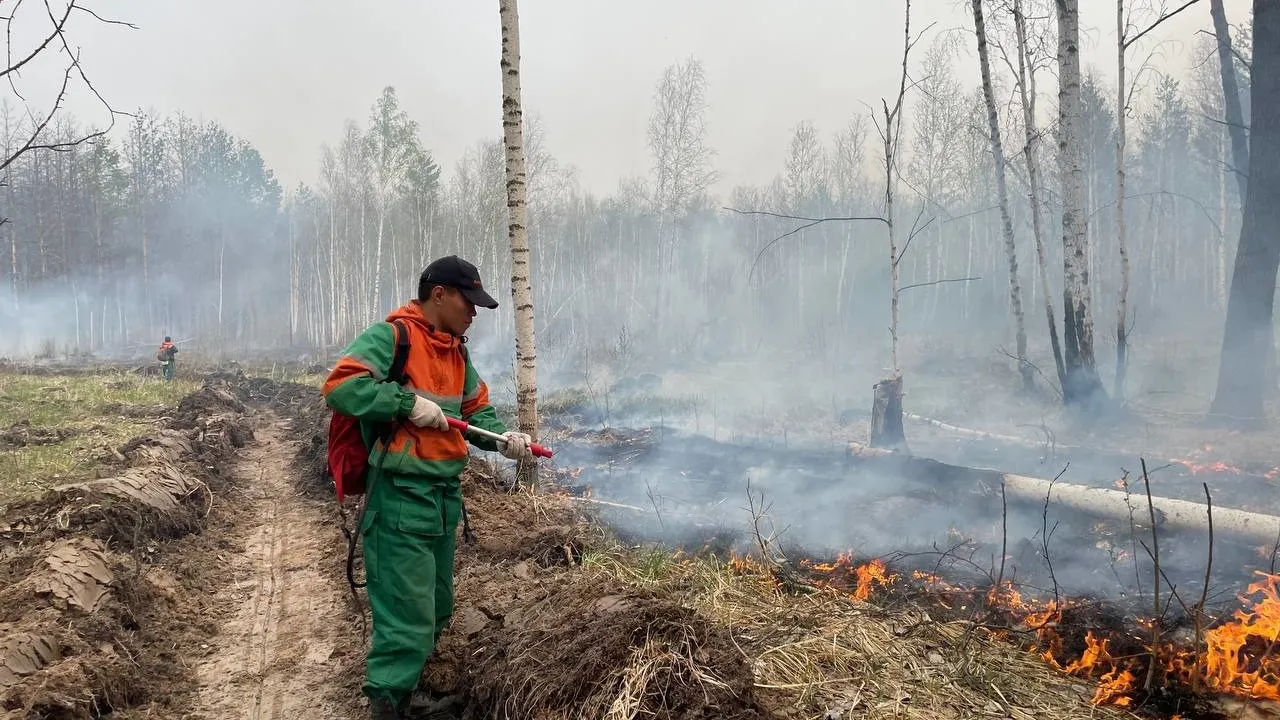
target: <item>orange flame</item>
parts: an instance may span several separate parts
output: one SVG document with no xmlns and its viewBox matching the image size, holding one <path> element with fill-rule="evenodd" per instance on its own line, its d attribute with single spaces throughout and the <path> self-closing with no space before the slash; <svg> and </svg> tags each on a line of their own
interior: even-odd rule
<svg viewBox="0 0 1280 720">
<path fill-rule="evenodd" d="M 1280 575 L 1271 575 L 1259 572 L 1261 579 L 1248 586 L 1246 594 L 1260 596 L 1253 604 L 1234 613 L 1234 621 L 1208 630 L 1204 638 L 1205 645 L 1200 670 L 1205 686 L 1213 690 L 1255 699 L 1280 700 L 1280 654 L 1276 651 L 1280 640 Z M 1195 658 L 1177 658 L 1176 666 L 1185 673 L 1196 669 Z"/>
<path fill-rule="evenodd" d="M 1163 645 L 1155 654 L 1161 684 L 1174 683 L 1248 699 L 1280 701 L 1280 574 L 1257 573 L 1259 577 L 1240 598 L 1245 607 L 1234 613 L 1231 620 L 1205 629 L 1199 645 Z M 1147 674 L 1152 655 L 1151 648 L 1115 657 L 1110 647 L 1120 636 L 1104 636 L 1088 630 L 1084 638 L 1084 650 L 1073 660 L 1064 653 L 1064 639 L 1060 632 L 1064 611 L 1078 605 L 1071 599 L 1045 602 L 1029 601 L 1007 580 L 985 591 L 987 606 L 1002 608 L 1037 639 L 1034 651 L 1058 671 L 1097 682 L 1091 702 L 1097 705 L 1133 706 L 1141 686 L 1138 676 Z M 823 576 L 815 584 L 859 601 L 867 601 L 876 590 L 892 586 L 899 578 L 878 559 L 856 566 L 850 553 L 842 553 L 832 562 L 799 561 L 800 566 Z M 974 588 L 961 588 L 947 583 L 933 573 L 917 570 L 909 576 L 940 595 L 957 592 L 974 593 Z M 729 565 L 740 573 L 764 576 L 777 589 L 778 583 L 764 565 L 749 558 L 733 557 Z M 1133 647 L 1133 639 L 1128 639 L 1125 647 Z M 1149 628 L 1149 620 L 1138 624 Z"/>
</svg>

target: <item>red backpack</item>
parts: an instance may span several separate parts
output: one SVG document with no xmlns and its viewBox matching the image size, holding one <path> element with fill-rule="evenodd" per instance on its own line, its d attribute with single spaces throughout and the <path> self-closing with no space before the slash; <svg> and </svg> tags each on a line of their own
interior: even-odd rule
<svg viewBox="0 0 1280 720">
<path fill-rule="evenodd" d="M 334 484 L 338 502 L 342 502 L 345 496 L 363 495 L 366 491 L 366 478 L 372 448 L 366 445 L 361 430 L 360 422 L 356 418 L 334 411 L 331 416 L 328 436 L 327 471 Z M 407 361 L 410 347 L 408 331 L 400 321 L 394 321 L 395 346 L 393 358 L 387 377 L 382 381 L 404 384 L 407 379 L 404 374 L 404 368 Z M 377 426 L 376 438 L 389 444 L 394 426 L 388 422 Z"/>
</svg>

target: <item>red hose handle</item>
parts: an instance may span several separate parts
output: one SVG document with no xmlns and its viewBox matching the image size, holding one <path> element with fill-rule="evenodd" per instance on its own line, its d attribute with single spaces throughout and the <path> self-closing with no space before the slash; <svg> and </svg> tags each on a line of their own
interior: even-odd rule
<svg viewBox="0 0 1280 720">
<path fill-rule="evenodd" d="M 495 433 L 485 431 L 479 428 L 473 428 L 466 422 L 455 418 L 447 417 L 446 419 L 449 425 L 453 428 L 463 432 L 472 431 L 489 437 L 495 440 L 502 440 L 501 436 Z M 553 450 L 544 446 L 530 442 L 529 447 L 530 451 L 536 456 L 547 458 L 551 458 L 554 454 Z"/>
</svg>

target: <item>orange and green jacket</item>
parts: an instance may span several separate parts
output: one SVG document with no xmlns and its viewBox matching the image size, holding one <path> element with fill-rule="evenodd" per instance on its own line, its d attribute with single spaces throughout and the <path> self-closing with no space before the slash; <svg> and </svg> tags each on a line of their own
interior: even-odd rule
<svg viewBox="0 0 1280 720">
<path fill-rule="evenodd" d="M 452 428 L 446 431 L 417 427 L 408 421 L 416 394 L 436 402 L 447 416 L 459 418 L 475 426 L 499 434 L 507 431 L 489 400 L 489 390 L 472 365 L 459 338 L 429 326 L 416 301 L 411 301 L 362 333 L 346 349 L 323 385 L 322 393 L 330 409 L 359 419 L 366 446 L 379 453 L 384 449 L 376 437 L 375 425 L 391 421 L 394 429 L 382 468 L 393 473 L 451 478 L 460 475 L 467 462 L 467 441 L 484 450 L 497 450 L 495 442 L 472 436 L 465 440 L 462 433 Z M 410 335 L 410 350 L 405 366 L 406 384 L 383 382 L 391 368 L 395 345 L 395 329 L 391 322 L 400 320 Z"/>
</svg>

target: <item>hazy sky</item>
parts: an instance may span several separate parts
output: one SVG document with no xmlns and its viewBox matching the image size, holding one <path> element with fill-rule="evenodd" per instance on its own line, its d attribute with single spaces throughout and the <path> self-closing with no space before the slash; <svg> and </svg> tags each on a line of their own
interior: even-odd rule
<svg viewBox="0 0 1280 720">
<path fill-rule="evenodd" d="M 479 139 L 500 135 L 499 24 L 495 0 L 381 0 L 364 4 L 331 0 L 224 0 L 216 3 L 173 0 L 100 0 L 91 6 L 102 15 L 135 23 L 139 30 L 102 25 L 83 15 L 70 27 L 98 89 L 120 109 L 147 107 L 217 120 L 257 146 L 286 187 L 316 178 L 321 144 L 337 142 L 347 118 L 366 124 L 370 106 L 384 85 L 395 85 L 406 108 L 420 124 L 424 141 L 448 173 L 462 152 Z M 612 191 L 620 177 L 648 172 L 645 131 L 653 88 L 666 65 L 692 54 L 703 61 L 709 81 L 710 130 L 725 184 L 767 182 L 780 167 L 792 127 L 807 118 L 828 134 L 895 89 L 902 42 L 902 4 L 896 0 L 650 0 L 641 3 L 594 0 L 525 0 L 521 3 L 522 73 L 526 111 L 543 116 L 550 150 L 563 162 L 577 166 L 584 187 Z M 1143 54 L 1162 42 L 1163 61 L 1181 72 L 1191 61 L 1195 30 L 1210 27 L 1206 1 L 1162 26 Z M 1114 1 L 1081 0 L 1086 63 L 1113 73 Z M 915 0 L 912 26 L 936 24 L 924 44 L 939 32 L 971 26 L 968 0 Z M 1226 0 L 1230 21 L 1246 19 L 1250 0 Z M 961 67 L 966 80 L 977 78 L 971 39 Z M 61 80 L 27 73 L 24 87 Z M 69 106 L 80 116 L 90 112 L 81 96 Z M 1056 89 L 1048 77 L 1041 88 Z"/>
</svg>

